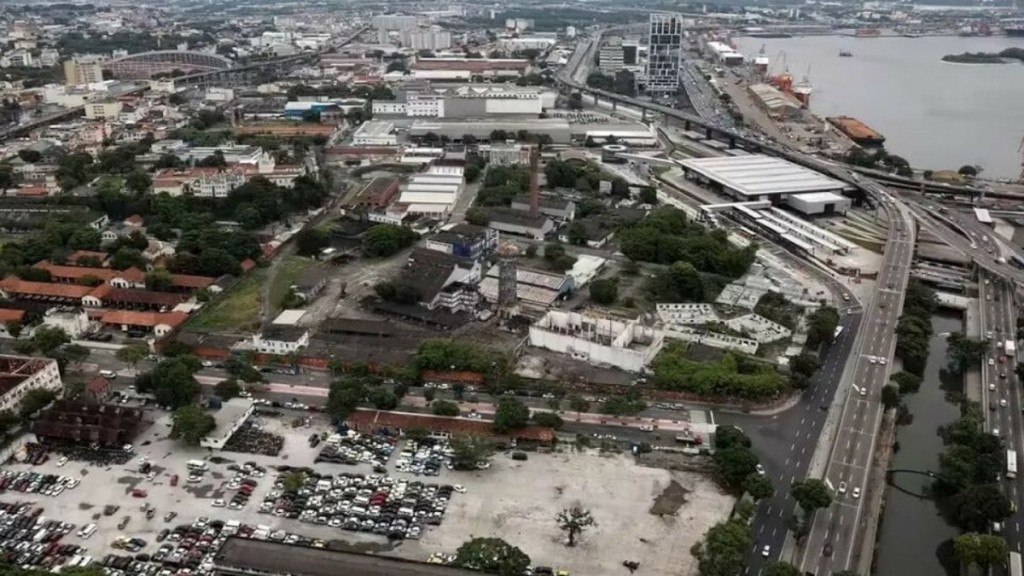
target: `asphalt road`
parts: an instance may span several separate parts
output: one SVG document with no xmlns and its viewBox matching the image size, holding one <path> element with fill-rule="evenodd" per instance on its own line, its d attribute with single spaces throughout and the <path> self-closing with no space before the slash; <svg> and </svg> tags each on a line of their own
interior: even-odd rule
<svg viewBox="0 0 1024 576">
<path fill-rule="evenodd" d="M 791 482 L 805 477 L 848 358 L 852 351 L 856 333 L 860 329 L 862 317 L 859 307 L 851 307 L 842 312 L 841 321 L 844 331 L 822 354 L 822 368 L 812 379 L 802 401 L 794 408 L 771 417 L 716 412 L 716 421 L 720 424 L 730 424 L 738 426 L 753 439 L 754 448 L 776 490 L 775 496 L 760 503 L 751 525 L 755 543 L 748 556 L 745 574 L 759 574 L 766 561 L 779 559 L 788 530 L 787 520 L 794 512 L 795 502 L 789 494 Z M 763 548 L 769 546 L 769 557 L 763 556 Z"/>
<path fill-rule="evenodd" d="M 875 294 L 867 308 L 861 329 L 865 332 L 859 348 L 852 356 L 854 375 L 845 403 L 824 479 L 834 490 L 833 506 L 815 513 L 811 531 L 806 540 L 802 565 L 804 571 L 824 575 L 850 568 L 867 518 L 862 516 L 863 500 L 860 496 L 868 480 L 876 436 L 883 411 L 880 389 L 888 382 L 895 344 L 895 325 L 900 314 L 914 250 L 914 236 L 909 233 L 911 220 L 900 204 L 892 204 L 889 209 L 892 221 L 904 221 L 900 227 L 891 227 Z M 827 557 L 824 552 L 829 543 L 833 549 Z"/>
</svg>

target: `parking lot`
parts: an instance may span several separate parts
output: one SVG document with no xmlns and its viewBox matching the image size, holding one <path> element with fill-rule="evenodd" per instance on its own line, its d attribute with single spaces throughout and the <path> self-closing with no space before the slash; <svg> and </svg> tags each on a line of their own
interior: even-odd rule
<svg viewBox="0 0 1024 576">
<path fill-rule="evenodd" d="M 662 576 L 696 573 L 690 549 L 710 527 L 727 516 L 734 500 L 701 475 L 637 466 L 631 456 L 566 453 L 530 454 L 528 460 L 522 463 L 499 453 L 488 470 L 456 473 L 457 480 L 467 491 L 451 500 L 445 523 L 414 542 L 405 542 L 395 553 L 416 560 L 437 551 L 453 552 L 470 537 L 500 537 L 524 550 L 536 565 L 564 567 L 574 574 L 600 574 L 621 573 L 623 561 L 638 561 L 643 575 Z M 591 511 L 598 526 L 587 531 L 574 548 L 567 548 L 554 519 L 558 512 L 576 503 Z"/>
<path fill-rule="evenodd" d="M 81 479 L 79 484 L 54 496 L 7 491 L 0 500 L 9 503 L 33 501 L 44 509 L 43 516 L 82 527 L 94 522 L 97 531 L 89 538 L 66 535 L 65 541 L 82 546 L 97 562 L 113 551 L 113 543 L 141 539 L 144 543 L 133 551 L 153 555 L 172 541 L 212 547 L 223 539 L 199 530 L 194 536 L 158 542 L 159 533 L 204 518 L 207 523 L 234 522 L 244 532 L 286 542 L 321 540 L 350 550 L 388 552 L 420 562 L 437 553 L 451 553 L 473 536 L 499 536 L 524 549 L 536 564 L 562 566 L 577 574 L 596 574 L 618 569 L 625 560 L 639 561 L 645 574 L 686 574 L 693 562 L 688 550 L 713 523 L 725 517 L 732 501 L 701 477 L 634 465 L 631 457 L 572 453 L 530 454 L 528 461 L 514 461 L 505 454 L 496 454 L 492 468 L 473 472 L 451 471 L 444 464 L 443 447 L 413 449 L 403 440 L 392 451 L 386 442 L 340 442 L 331 462 L 318 458 L 331 441 L 311 443 L 310 435 L 327 431 L 324 421 L 314 417 L 313 425 L 293 427 L 294 419 L 254 418 L 264 431 L 284 437 L 280 457 L 190 449 L 165 438 L 171 427 L 165 414 L 135 440 L 135 453 L 127 463 L 100 466 L 72 460 L 61 466 L 56 456 L 39 465 L 11 464 L 7 469 Z M 576 548 L 565 548 L 554 518 L 558 511 L 577 502 L 591 510 L 599 526 L 586 532 Z M 318 476 L 308 478 L 297 497 L 282 497 L 284 476 L 275 469 L 281 465 L 311 468 Z M 207 460 L 208 471 L 190 481 L 189 460 Z M 660 494 L 662 517 L 649 513 Z M 138 471 L 143 457 L 151 464 L 148 473 Z M 156 572 L 125 571 L 156 576 Z"/>
</svg>

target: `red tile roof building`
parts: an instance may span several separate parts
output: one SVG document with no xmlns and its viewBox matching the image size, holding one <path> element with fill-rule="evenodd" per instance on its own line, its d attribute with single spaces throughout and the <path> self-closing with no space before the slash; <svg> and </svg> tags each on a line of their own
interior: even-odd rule
<svg viewBox="0 0 1024 576">
<path fill-rule="evenodd" d="M 554 439 L 553 429 L 530 424 L 525 428 L 511 432 L 507 435 L 496 434 L 493 430 L 493 424 L 489 421 L 465 418 L 437 416 L 426 414 L 358 409 L 347 417 L 346 423 L 358 431 L 372 433 L 384 428 L 394 432 L 412 429 L 423 429 L 431 433 L 448 436 L 464 434 L 503 438 L 519 439 L 550 444 Z"/>
</svg>

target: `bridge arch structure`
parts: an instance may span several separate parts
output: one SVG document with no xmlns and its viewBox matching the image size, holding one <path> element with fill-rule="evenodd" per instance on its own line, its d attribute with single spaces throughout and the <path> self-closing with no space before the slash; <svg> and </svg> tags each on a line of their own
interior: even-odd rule
<svg viewBox="0 0 1024 576">
<path fill-rule="evenodd" d="M 150 79 L 156 74 L 172 72 L 178 70 L 186 74 L 220 71 L 232 68 L 235 63 L 231 60 L 220 55 L 194 51 L 163 50 L 144 52 L 106 61 L 102 66 L 106 70 L 110 71 L 115 78 L 130 80 Z"/>
</svg>

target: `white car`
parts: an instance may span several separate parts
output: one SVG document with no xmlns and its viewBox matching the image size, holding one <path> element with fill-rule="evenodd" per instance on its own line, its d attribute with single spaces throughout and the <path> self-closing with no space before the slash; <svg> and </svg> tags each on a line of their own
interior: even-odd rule
<svg viewBox="0 0 1024 576">
<path fill-rule="evenodd" d="M 68 460 L 67 456 L 63 456 L 58 460 L 56 465 L 59 467 L 62 467 L 67 464 Z"/>
<path fill-rule="evenodd" d="M 206 360 L 208 361 L 202 361 L 201 365 L 205 368 L 210 368 L 214 366 L 214 362 Z"/>
<path fill-rule="evenodd" d="M 757 464 L 755 468 L 756 472 L 761 475 L 765 475 L 765 470 L 762 464 Z"/>
<path fill-rule="evenodd" d="M 990 366 L 994 366 L 995 362 L 996 361 L 992 358 L 989 358 L 988 361 L 988 365 Z"/>
<path fill-rule="evenodd" d="M 864 387 L 860 387 L 859 390 L 859 395 L 862 396 L 866 396 L 867 394 L 867 388 L 866 386 Z"/>
<path fill-rule="evenodd" d="M 837 492 L 840 494 L 845 494 L 847 490 L 847 483 L 845 482 L 840 482 Z"/>
<path fill-rule="evenodd" d="M 466 488 L 461 485 L 457 484 L 453 486 L 453 490 L 458 493 L 466 493 Z"/>
<path fill-rule="evenodd" d="M 996 436 L 1000 436 L 1000 432 L 999 428 L 995 427 L 993 428 L 992 429 L 992 435 Z"/>
<path fill-rule="evenodd" d="M 869 356 L 869 361 L 872 365 L 877 364 L 879 358 L 872 356 L 870 358 Z"/>
<path fill-rule="evenodd" d="M 1008 404 L 1007 400 L 1004 398 L 1002 399 L 1000 399 L 1000 406 L 1002 407 L 1006 407 Z"/>
<path fill-rule="evenodd" d="M 653 432 L 655 428 L 651 425 L 641 425 L 638 429 L 644 432 Z"/>
<path fill-rule="evenodd" d="M 879 364 L 882 365 L 886 365 L 887 363 L 887 362 L 886 358 L 882 357 L 879 357 L 878 360 Z"/>
<path fill-rule="evenodd" d="M 989 389 L 990 391 L 994 391 L 996 390 L 996 386 L 995 383 L 990 383 L 989 385 Z"/>
<path fill-rule="evenodd" d="M 852 492 L 852 497 L 856 499 L 857 498 L 859 498 L 860 494 L 860 489 L 859 487 L 855 487 Z"/>
<path fill-rule="evenodd" d="M 211 502 L 211 506 L 217 508 L 225 507 L 226 505 L 225 501 L 222 499 L 215 499 Z"/>
<path fill-rule="evenodd" d="M 766 557 L 766 558 L 770 556 L 771 552 L 770 545 L 765 545 L 762 550 L 761 556 Z"/>
<path fill-rule="evenodd" d="M 202 481 L 202 476 L 193 474 L 188 477 L 187 481 L 190 483 L 197 483 Z"/>
<path fill-rule="evenodd" d="M 154 471 L 150 471 L 147 475 L 147 480 L 152 481 L 157 477 L 157 473 Z"/>
</svg>

